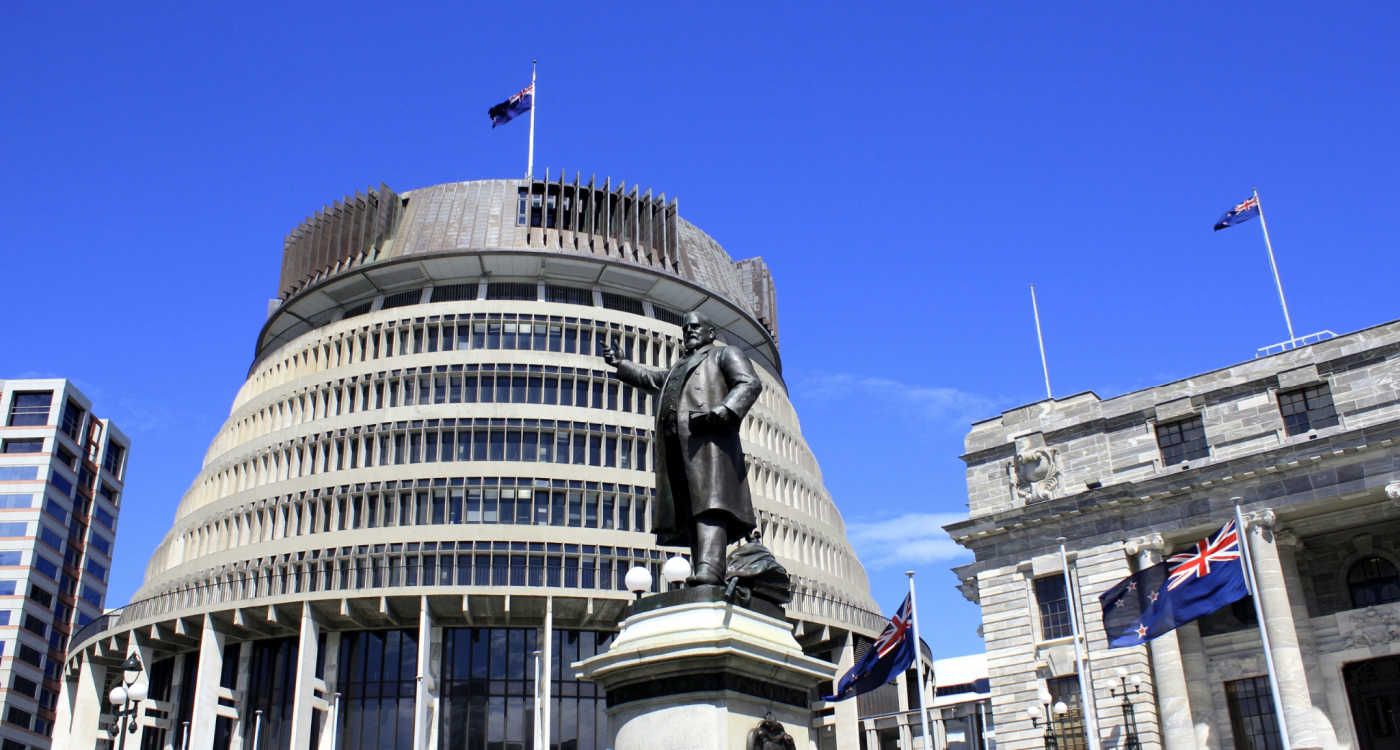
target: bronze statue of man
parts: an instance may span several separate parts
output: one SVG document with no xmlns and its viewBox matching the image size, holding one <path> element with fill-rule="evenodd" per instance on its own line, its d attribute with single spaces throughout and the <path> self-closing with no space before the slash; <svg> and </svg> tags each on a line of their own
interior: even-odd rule
<svg viewBox="0 0 1400 750">
<path fill-rule="evenodd" d="M 622 359 L 614 344 L 603 349 L 604 360 L 616 369 L 620 379 L 657 397 L 655 422 L 657 494 L 653 512 L 653 530 L 660 545 L 690 545 L 694 572 L 687 582 L 691 586 L 721 583 L 726 567 L 725 551 L 730 541 L 741 539 L 756 526 L 739 433 L 740 424 L 763 388 L 748 358 L 735 347 L 715 346 L 715 326 L 694 312 L 684 318 L 683 356 L 667 370 L 647 368 Z"/>
</svg>

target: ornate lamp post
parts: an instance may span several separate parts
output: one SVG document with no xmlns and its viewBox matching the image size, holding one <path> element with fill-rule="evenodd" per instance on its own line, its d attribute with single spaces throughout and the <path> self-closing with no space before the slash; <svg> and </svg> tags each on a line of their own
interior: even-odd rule
<svg viewBox="0 0 1400 750">
<path fill-rule="evenodd" d="M 1141 749 L 1135 717 L 1135 708 L 1130 696 L 1141 692 L 1142 676 L 1134 673 L 1130 679 L 1127 670 L 1120 666 L 1115 672 L 1120 681 L 1120 687 L 1110 689 L 1111 694 L 1115 697 L 1121 697 L 1121 708 L 1124 716 L 1125 732 L 1125 742 L 1123 746 L 1126 750 L 1137 750 Z"/>
<path fill-rule="evenodd" d="M 1052 703 L 1052 695 L 1043 687 L 1037 695 L 1042 707 L 1028 707 L 1025 712 L 1026 716 L 1032 721 L 1033 727 L 1038 727 L 1042 719 L 1042 711 L 1045 728 L 1044 744 L 1045 750 L 1058 750 L 1058 740 L 1054 732 L 1052 724 L 1055 717 L 1062 717 L 1069 711 L 1066 703 L 1062 701 Z"/>
<path fill-rule="evenodd" d="M 124 750 L 125 734 L 137 732 L 138 727 L 135 719 L 139 712 L 139 703 L 147 697 L 147 685 L 137 683 L 143 672 L 143 666 L 137 655 L 133 653 L 122 663 L 123 683 L 114 687 L 109 693 L 109 700 L 114 707 L 115 727 L 118 738 L 118 750 Z"/>
</svg>

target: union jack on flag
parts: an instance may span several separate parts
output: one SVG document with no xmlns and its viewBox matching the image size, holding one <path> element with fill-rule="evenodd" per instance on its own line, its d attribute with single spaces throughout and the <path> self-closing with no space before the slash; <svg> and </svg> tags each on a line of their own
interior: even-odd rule
<svg viewBox="0 0 1400 750">
<path fill-rule="evenodd" d="M 875 642 L 873 648 L 878 654 L 878 658 L 883 658 L 898 647 L 905 637 L 912 624 L 911 613 L 911 599 L 907 597 Z"/>
<path fill-rule="evenodd" d="M 1194 550 L 1173 554 L 1167 561 L 1170 567 L 1166 588 L 1170 591 L 1196 578 L 1208 575 L 1211 571 L 1211 563 L 1233 562 L 1240 559 L 1239 535 L 1235 527 L 1235 521 L 1230 520 L 1213 536 L 1196 542 Z"/>
<path fill-rule="evenodd" d="M 1257 195 L 1252 196 L 1237 204 L 1220 218 L 1212 228 L 1216 231 L 1246 221 L 1260 214 L 1260 207 Z"/>
</svg>

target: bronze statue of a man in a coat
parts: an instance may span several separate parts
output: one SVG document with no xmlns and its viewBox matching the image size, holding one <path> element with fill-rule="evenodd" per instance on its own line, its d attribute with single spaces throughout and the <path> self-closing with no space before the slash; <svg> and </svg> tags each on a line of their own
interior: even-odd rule
<svg viewBox="0 0 1400 750">
<path fill-rule="evenodd" d="M 720 584 L 725 570 L 725 550 L 729 543 L 749 533 L 756 525 L 739 435 L 739 425 L 763 389 L 750 361 L 736 347 L 716 346 L 714 326 L 693 312 L 684 318 L 684 353 L 668 370 L 650 369 L 622 359 L 612 344 L 603 349 L 604 360 L 616 369 L 621 380 L 657 396 L 655 433 L 656 445 L 657 498 L 653 510 L 653 531 L 661 545 L 690 545 L 694 572 L 688 580 L 689 585 Z"/>
</svg>

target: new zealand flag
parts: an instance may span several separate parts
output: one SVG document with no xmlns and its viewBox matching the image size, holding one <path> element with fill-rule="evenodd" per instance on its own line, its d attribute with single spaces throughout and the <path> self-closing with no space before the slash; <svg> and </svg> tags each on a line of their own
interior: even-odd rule
<svg viewBox="0 0 1400 750">
<path fill-rule="evenodd" d="M 1260 210 L 1259 203 L 1257 197 L 1252 196 L 1235 206 L 1221 217 L 1213 227 L 1215 231 L 1244 222 L 1258 215 Z"/>
<path fill-rule="evenodd" d="M 488 112 L 491 119 L 493 128 L 506 123 L 517 116 L 530 111 L 533 103 L 534 89 L 534 84 L 532 83 L 506 100 L 491 107 Z"/>
<path fill-rule="evenodd" d="M 1100 596 L 1105 630 L 1111 647 L 1136 646 L 1219 609 L 1248 595 L 1240 548 L 1242 540 L 1232 519 L 1215 534 L 1153 566 L 1124 579 Z"/>
<path fill-rule="evenodd" d="M 822 697 L 826 701 L 838 701 L 871 691 L 895 679 L 912 664 L 916 651 L 915 640 L 912 636 L 912 607 L 911 598 L 907 596 L 882 633 L 862 659 L 853 666 L 840 680 L 834 695 Z"/>
</svg>

